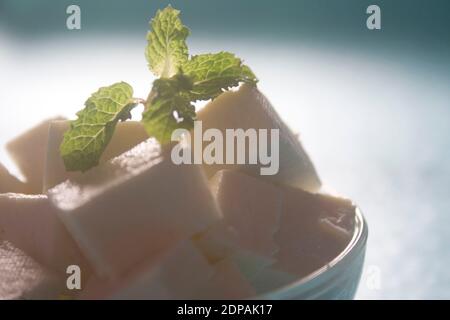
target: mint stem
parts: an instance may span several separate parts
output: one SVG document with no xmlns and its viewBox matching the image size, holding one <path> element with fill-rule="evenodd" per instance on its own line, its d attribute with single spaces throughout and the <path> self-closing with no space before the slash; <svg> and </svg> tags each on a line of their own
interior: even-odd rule
<svg viewBox="0 0 450 320">
<path fill-rule="evenodd" d="M 150 106 L 150 105 L 152 101 L 155 97 L 156 96 L 156 92 L 153 88 L 153 86 L 147 97 L 147 101 L 146 99 L 143 104 L 144 104 L 145 108 L 144 111 L 147 111 Z"/>
</svg>

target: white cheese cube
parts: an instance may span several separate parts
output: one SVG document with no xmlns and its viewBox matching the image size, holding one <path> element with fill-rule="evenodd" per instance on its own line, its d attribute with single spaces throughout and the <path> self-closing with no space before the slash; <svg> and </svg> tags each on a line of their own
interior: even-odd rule
<svg viewBox="0 0 450 320">
<path fill-rule="evenodd" d="M 0 300 L 27 299 L 25 300 L 36 299 L 55 299 L 59 298 L 61 294 L 65 293 L 65 279 L 54 273 L 49 271 L 23 252 L 15 247 L 7 241 L 0 241 Z"/>
<path fill-rule="evenodd" d="M 6 149 L 9 153 L 24 176 L 26 180 L 26 193 L 35 194 L 42 193 L 44 170 L 47 148 L 48 131 L 51 122 L 62 118 L 57 118 L 44 121 L 20 135 L 6 144 Z"/>
<path fill-rule="evenodd" d="M 212 190 L 223 216 L 224 223 L 236 229 L 238 244 L 243 248 L 265 257 L 272 257 L 277 250 L 277 247 L 274 241 L 274 235 L 278 228 L 282 207 L 282 194 L 279 188 L 271 184 L 263 182 L 250 176 L 231 170 L 220 170 L 210 181 L 210 186 Z"/>
<path fill-rule="evenodd" d="M 80 296 L 81 299 L 188 299 L 193 297 L 201 286 L 207 282 L 213 277 L 214 271 L 212 267 L 202 253 L 193 245 L 191 241 L 187 240 L 178 243 L 163 252 L 153 256 L 149 259 L 138 265 L 129 272 L 113 282 L 99 277 L 94 277 L 88 281 L 87 285 Z"/>
<path fill-rule="evenodd" d="M 109 282 L 99 278 L 91 278 L 79 298 L 84 299 L 144 299 L 148 300 L 157 299 L 238 299 L 252 296 L 254 291 L 237 267 L 232 261 L 224 260 L 212 265 L 208 261 L 191 241 L 182 241 L 162 254 L 154 257 L 149 261 L 145 262 L 117 281 Z"/>
<path fill-rule="evenodd" d="M 222 94 L 198 112 L 198 120 L 202 121 L 203 132 L 210 128 L 219 129 L 226 138 L 226 129 L 267 129 L 270 133 L 270 129 L 279 129 L 279 172 L 274 175 L 261 175 L 260 168 L 268 166 L 259 162 L 256 164 L 203 164 L 208 177 L 212 177 L 216 172 L 222 169 L 236 169 L 278 183 L 294 186 L 313 192 L 318 190 L 321 184 L 311 161 L 298 139 L 283 122 L 267 99 L 258 89 L 248 85 L 242 85 L 237 92 L 230 91 Z M 248 163 L 248 156 L 249 148 L 247 142 L 246 158 Z M 226 155 L 226 147 L 224 142 L 223 155 Z M 271 150 L 270 144 L 267 150 Z M 266 139 L 270 142 L 270 138 Z"/>
<path fill-rule="evenodd" d="M 221 260 L 228 258 L 233 255 L 235 251 L 242 250 L 238 243 L 238 238 L 236 230 L 232 227 L 224 223 L 223 218 L 216 223 L 207 228 L 206 230 L 196 235 L 192 239 L 193 241 L 211 263 L 216 263 Z"/>
<path fill-rule="evenodd" d="M 266 251 L 263 254 L 255 252 L 243 246 L 235 229 L 231 226 L 226 224 L 224 220 L 221 221 L 208 228 L 207 230 L 195 236 L 193 241 L 196 245 L 207 258 L 210 263 L 215 264 L 225 260 L 232 262 L 237 266 L 242 274 L 247 280 L 251 280 L 267 268 L 272 266 L 275 262 L 272 251 L 268 255 Z"/>
<path fill-rule="evenodd" d="M 218 300 L 241 299 L 252 298 L 256 292 L 237 264 L 231 259 L 224 259 L 214 265 L 214 274 L 207 282 L 202 284 L 193 298 L 196 299 Z"/>
<path fill-rule="evenodd" d="M 60 217 L 80 247 L 94 267 L 98 275 L 113 278 L 118 276 L 142 261 L 182 240 L 201 232 L 220 218 L 217 206 L 210 192 L 201 167 L 194 165 L 176 165 L 172 163 L 169 153 L 163 152 L 156 140 L 151 138 L 116 158 L 90 170 L 77 179 L 69 180 L 48 191 L 49 197 L 58 209 Z"/>
<path fill-rule="evenodd" d="M 196 247 L 189 241 L 183 241 L 161 257 L 157 257 L 141 270 L 135 273 L 138 275 L 131 280 L 125 280 L 126 285 L 118 290 L 111 298 L 116 299 L 187 299 L 192 298 L 202 285 L 207 282 L 213 277 L 214 271 L 206 259 Z"/>
<path fill-rule="evenodd" d="M 283 271 L 300 276 L 305 276 L 330 262 L 342 252 L 348 244 L 354 232 L 354 224 L 355 208 L 351 201 L 320 194 L 311 194 L 298 189 L 290 188 L 284 188 L 283 212 L 281 217 L 279 229 L 274 238 L 279 248 L 276 258 L 277 262 L 274 267 Z"/>
<path fill-rule="evenodd" d="M 25 184 L 23 183 L 15 177 L 11 175 L 7 169 L 0 163 L 0 195 L 1 193 L 14 192 L 25 192 L 26 188 Z"/>
<path fill-rule="evenodd" d="M 277 260 L 272 266 L 269 261 L 265 262 L 266 267 L 273 267 L 281 272 L 298 276 L 304 276 L 325 265 L 337 256 L 349 242 L 354 231 L 354 218 L 355 208 L 350 201 L 321 194 L 313 194 L 296 188 L 285 186 L 277 186 L 251 176 L 231 170 L 221 170 L 210 180 L 211 188 L 222 212 L 224 224 L 233 227 L 237 235 L 237 242 L 240 248 L 244 249 L 242 257 L 254 255 L 254 259 L 250 259 L 238 261 L 234 252 L 234 259 L 251 281 L 251 274 L 256 274 L 251 263 L 260 259 L 267 258 Z M 214 239 L 213 235 L 209 235 L 208 239 Z M 203 244 L 204 249 L 208 247 Z M 250 266 L 245 267 L 248 262 Z M 259 270 L 264 271 L 265 267 Z"/>
<path fill-rule="evenodd" d="M 259 275 L 262 271 L 274 265 L 275 261 L 276 263 L 275 257 L 269 257 L 261 255 L 245 249 L 241 249 L 239 250 L 235 250 L 229 259 L 233 261 L 237 265 L 244 276 L 250 281 L 255 277 Z"/>
<path fill-rule="evenodd" d="M 57 215 L 57 211 L 50 203 L 46 195 L 29 195 L 8 193 L 0 195 L 0 222 L 1 238 L 8 241 L 41 264 L 61 274 L 65 274 L 66 268 L 70 265 L 76 264 L 81 267 L 83 273 L 88 272 L 88 268 L 82 255 L 78 247 L 69 234 Z"/>
<path fill-rule="evenodd" d="M 66 180 L 82 174 L 78 172 L 70 172 L 66 171 L 63 160 L 60 154 L 60 146 L 62 142 L 64 134 L 70 127 L 70 122 L 63 120 L 61 121 L 54 121 L 50 124 L 46 159 L 44 177 L 44 184 L 43 188 L 45 193 L 49 189 Z M 103 163 L 127 151 L 148 138 L 146 131 L 140 122 L 132 121 L 127 121 L 118 123 L 110 142 L 101 157 L 99 163 Z"/>
</svg>

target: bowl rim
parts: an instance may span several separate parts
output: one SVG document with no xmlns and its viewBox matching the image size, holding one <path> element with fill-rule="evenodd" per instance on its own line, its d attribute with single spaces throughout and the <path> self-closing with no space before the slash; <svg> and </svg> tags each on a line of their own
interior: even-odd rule
<svg viewBox="0 0 450 320">
<path fill-rule="evenodd" d="M 323 276 L 331 273 L 339 267 L 352 260 L 353 256 L 358 254 L 366 246 L 368 235 L 368 226 L 363 214 L 358 206 L 355 206 L 355 223 L 354 232 L 352 238 L 343 251 L 327 264 L 314 271 L 306 276 L 299 279 L 293 282 L 270 291 L 269 292 L 257 295 L 257 299 L 276 299 L 276 297 L 289 296 L 290 291 L 296 290 L 296 292 L 302 288 L 305 290 L 312 289 L 307 287 L 312 281 L 316 280 L 319 276 Z"/>
</svg>

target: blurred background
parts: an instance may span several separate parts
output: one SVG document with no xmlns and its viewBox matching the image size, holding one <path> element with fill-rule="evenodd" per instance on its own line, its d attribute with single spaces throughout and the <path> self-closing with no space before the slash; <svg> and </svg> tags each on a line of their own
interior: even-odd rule
<svg viewBox="0 0 450 320">
<path fill-rule="evenodd" d="M 259 86 L 292 129 L 299 133 L 324 182 L 355 201 L 366 215 L 370 231 L 366 262 L 357 299 L 411 299 L 450 298 L 450 96 L 450 2 L 445 0 L 405 0 L 389 1 L 341 0 L 337 1 L 311 0 L 191 0 L 187 1 L 119 0 L 50 1 L 0 0 L 0 146 L 25 129 L 48 117 L 59 115 L 73 117 L 91 93 L 99 87 L 123 80 L 131 84 L 137 97 L 146 97 L 154 77 L 147 69 L 144 51 L 149 20 L 158 8 L 171 4 L 182 11 L 182 20 L 192 31 L 188 42 L 191 53 L 230 51 L 243 58 L 260 79 Z M 81 7 L 81 30 L 68 30 L 66 9 L 71 3 Z M 366 9 L 371 3 L 381 7 L 381 30 L 368 30 Z M 0 161 L 17 173 L 2 146 Z"/>
</svg>

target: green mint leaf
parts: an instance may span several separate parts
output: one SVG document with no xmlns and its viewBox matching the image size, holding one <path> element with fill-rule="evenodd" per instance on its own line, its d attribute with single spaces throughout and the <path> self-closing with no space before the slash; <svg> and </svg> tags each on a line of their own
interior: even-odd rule
<svg viewBox="0 0 450 320">
<path fill-rule="evenodd" d="M 219 95 L 225 90 L 238 85 L 242 82 L 251 83 L 256 83 L 257 79 L 248 66 L 242 64 L 242 61 L 233 54 L 226 52 L 221 52 L 214 54 L 204 54 L 193 56 L 190 60 L 183 64 L 182 69 L 183 73 L 191 78 L 193 82 L 193 87 L 189 94 L 191 101 L 213 99 Z"/>
<path fill-rule="evenodd" d="M 150 69 L 156 76 L 168 78 L 176 74 L 181 66 L 188 58 L 188 49 L 186 43 L 186 39 L 189 34 L 189 29 L 183 25 L 179 17 L 180 11 L 172 8 L 170 5 L 162 10 L 158 10 L 155 17 L 150 22 L 151 31 L 148 32 L 147 37 L 148 44 L 146 50 L 146 56 Z"/>
<path fill-rule="evenodd" d="M 173 77 L 168 79 L 159 79 L 154 81 L 153 90 L 154 94 L 152 100 L 148 101 L 144 112 L 142 121 L 146 130 L 149 135 L 154 137 L 162 144 L 166 144 L 170 142 L 172 133 L 176 128 L 184 128 L 190 130 L 193 126 L 195 118 L 195 108 L 185 93 L 193 87 L 190 79 L 179 73 Z"/>
<path fill-rule="evenodd" d="M 85 171 L 97 165 L 102 154 L 111 139 L 118 121 L 124 121 L 130 118 L 130 112 L 137 104 L 133 98 L 133 90 L 131 86 L 124 82 L 119 82 L 107 87 L 103 87 L 93 94 L 85 103 L 85 108 L 77 113 L 78 119 L 71 122 L 70 128 L 65 134 L 60 149 L 61 155 L 64 161 L 65 166 L 68 171 Z"/>
</svg>

